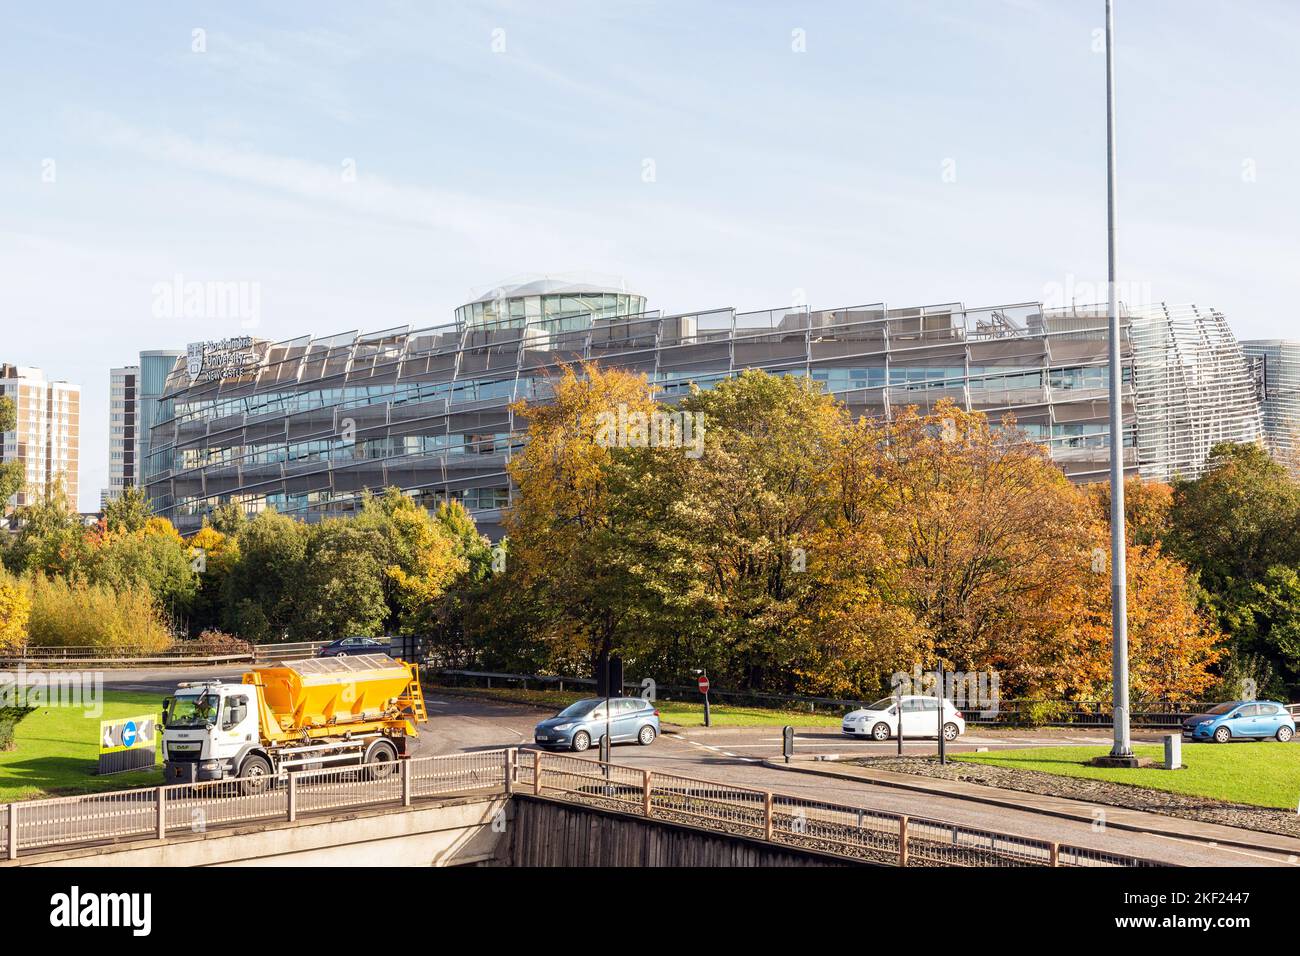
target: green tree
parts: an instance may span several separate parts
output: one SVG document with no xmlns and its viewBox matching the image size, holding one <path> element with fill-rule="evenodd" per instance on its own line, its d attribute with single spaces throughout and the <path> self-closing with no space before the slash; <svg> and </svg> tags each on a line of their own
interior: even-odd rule
<svg viewBox="0 0 1300 956">
<path fill-rule="evenodd" d="M 142 490 L 129 486 L 118 499 L 108 502 L 104 507 L 103 519 L 106 529 L 111 532 L 135 533 L 143 530 L 150 516 L 150 507 L 149 500 Z"/>
<path fill-rule="evenodd" d="M 4 555 L 4 560 L 11 571 L 20 574 L 32 572 L 61 575 L 83 572 L 90 552 L 86 529 L 77 513 L 71 510 L 62 480 L 58 479 L 49 486 L 39 500 L 17 510 L 20 528 Z"/>
<path fill-rule="evenodd" d="M 328 520 L 310 528 L 301 566 L 301 575 L 295 593 L 296 616 L 290 628 L 294 635 L 306 639 L 335 639 L 350 635 L 376 635 L 382 632 L 388 611 L 384 590 L 385 570 L 378 556 L 386 548 L 382 535 L 377 530 L 358 526 L 358 521 Z"/>
<path fill-rule="evenodd" d="M 223 584 L 223 603 L 227 629 L 246 639 L 257 642 L 285 640 L 295 625 L 309 531 L 305 524 L 269 510 L 261 512 L 245 524 L 237 538 L 240 559 L 231 569 Z"/>
</svg>

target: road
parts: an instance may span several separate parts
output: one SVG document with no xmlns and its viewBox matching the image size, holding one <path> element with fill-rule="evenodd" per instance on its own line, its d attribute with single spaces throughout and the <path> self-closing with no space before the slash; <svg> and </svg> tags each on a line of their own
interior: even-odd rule
<svg viewBox="0 0 1300 956">
<path fill-rule="evenodd" d="M 781 740 L 777 727 L 747 728 L 671 728 L 651 746 L 621 745 L 614 749 L 613 762 L 630 766 L 892 812 L 1143 857 L 1186 866 L 1298 866 L 1300 861 L 1286 854 L 1200 843 L 1159 835 L 1104 828 L 1044 814 L 846 780 L 807 775 L 763 766 L 761 760 L 781 755 Z M 532 749 L 532 728 L 542 714 L 535 708 L 430 694 L 427 699 L 432 724 L 419 739 L 414 754 L 425 756 L 513 746 Z M 977 728 L 951 747 L 952 752 L 977 749 L 1109 742 L 1107 731 L 980 732 Z M 188 668 L 153 668 L 105 672 L 105 687 L 168 694 L 179 680 L 219 677 L 238 679 L 239 670 L 219 671 Z M 796 728 L 797 753 L 895 753 L 896 743 L 845 739 L 831 727 Z M 906 753 L 934 753 L 933 740 L 906 745 Z"/>
</svg>

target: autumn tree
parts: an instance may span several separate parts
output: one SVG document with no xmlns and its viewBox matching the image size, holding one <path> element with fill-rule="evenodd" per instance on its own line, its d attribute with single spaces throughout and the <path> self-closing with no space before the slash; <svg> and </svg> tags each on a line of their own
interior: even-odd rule
<svg viewBox="0 0 1300 956">
<path fill-rule="evenodd" d="M 907 605 L 928 630 L 938 658 L 951 668 L 973 671 L 996 666 L 1023 687 L 1033 683 L 1033 676 L 1019 671 L 1026 645 L 1055 641 L 1073 613 L 1062 586 L 1086 567 L 1090 556 L 1089 515 L 1081 493 L 1054 465 L 1041 447 L 1027 440 L 1008 417 L 995 429 L 981 413 L 964 411 L 945 399 L 926 415 L 912 408 L 901 411 L 876 442 L 880 478 L 879 519 L 903 558 L 900 591 Z"/>
<path fill-rule="evenodd" d="M 619 449 L 618 435 L 609 433 L 609 422 L 648 420 L 657 407 L 645 377 L 587 365 L 565 367 L 551 384 L 555 400 L 546 404 L 519 402 L 511 407 L 518 418 L 527 422 L 528 442 L 508 467 L 519 492 L 504 521 L 510 544 L 506 560 L 520 588 L 527 589 L 555 610 L 546 622 L 552 642 L 573 645 L 590 662 L 616 648 L 625 636 L 630 614 L 637 605 L 633 592 L 634 576 L 623 533 L 624 502 L 610 491 L 608 468 Z"/>
</svg>

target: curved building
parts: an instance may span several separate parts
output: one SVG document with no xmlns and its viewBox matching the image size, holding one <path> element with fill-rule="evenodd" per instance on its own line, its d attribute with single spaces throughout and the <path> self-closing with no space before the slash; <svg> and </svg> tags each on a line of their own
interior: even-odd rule
<svg viewBox="0 0 1300 956">
<path fill-rule="evenodd" d="M 1273 339 L 1269 340 L 1246 340 L 1241 343 L 1245 355 L 1255 363 L 1255 368 L 1262 394 L 1263 423 L 1266 442 L 1272 451 L 1293 465 L 1297 464 L 1297 453 L 1300 449 L 1300 341 Z"/>
<path fill-rule="evenodd" d="M 859 414 L 888 417 L 899 407 L 928 406 L 945 397 L 999 419 L 1007 412 L 1079 482 L 1106 478 L 1109 458 L 1107 324 L 1103 309 L 1046 310 L 1037 302 L 968 310 L 960 302 L 910 308 L 873 304 L 816 311 L 804 306 L 740 313 L 730 308 L 674 315 L 645 310 L 645 298 L 620 288 L 547 279 L 498 288 L 457 309 L 449 325 L 269 342 L 247 338 L 193 344 L 170 372 L 160 406 L 171 415 L 154 425 L 145 473 L 154 508 L 188 532 L 218 503 L 233 500 L 252 512 L 268 507 L 308 519 L 349 512 L 365 490 L 396 485 L 430 506 L 444 499 L 460 499 L 491 535 L 512 492 L 505 469 L 523 430 L 508 407 L 515 399 L 546 400 L 549 380 L 561 364 L 583 359 L 647 374 L 669 402 L 695 382 L 703 388 L 747 368 L 811 376 Z M 1219 313 L 1162 307 L 1125 317 L 1125 468 L 1156 478 L 1195 474 L 1212 442 L 1256 440 L 1262 425 L 1247 365 Z"/>
</svg>

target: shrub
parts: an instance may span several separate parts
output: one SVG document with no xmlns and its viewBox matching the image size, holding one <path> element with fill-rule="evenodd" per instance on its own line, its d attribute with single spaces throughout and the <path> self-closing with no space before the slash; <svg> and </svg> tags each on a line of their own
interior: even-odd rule
<svg viewBox="0 0 1300 956">
<path fill-rule="evenodd" d="M 159 651 L 172 644 L 171 636 L 149 591 L 140 587 L 128 587 L 120 591 L 107 586 L 36 575 L 31 580 L 31 613 L 28 628 L 30 646 L 91 646 L 103 651 L 125 653 Z"/>
<path fill-rule="evenodd" d="M 29 714 L 37 708 L 25 706 L 0 706 L 0 752 L 10 751 L 15 748 L 14 738 L 16 726 Z"/>
<path fill-rule="evenodd" d="M 16 649 L 26 642 L 28 623 L 30 612 L 30 601 L 25 584 L 22 580 L 0 569 L 0 650 Z"/>
<path fill-rule="evenodd" d="M 216 629 L 206 629 L 200 633 L 196 639 L 185 643 L 185 648 L 197 654 L 209 656 L 244 654 L 253 654 L 253 646 L 250 642 Z"/>
</svg>

